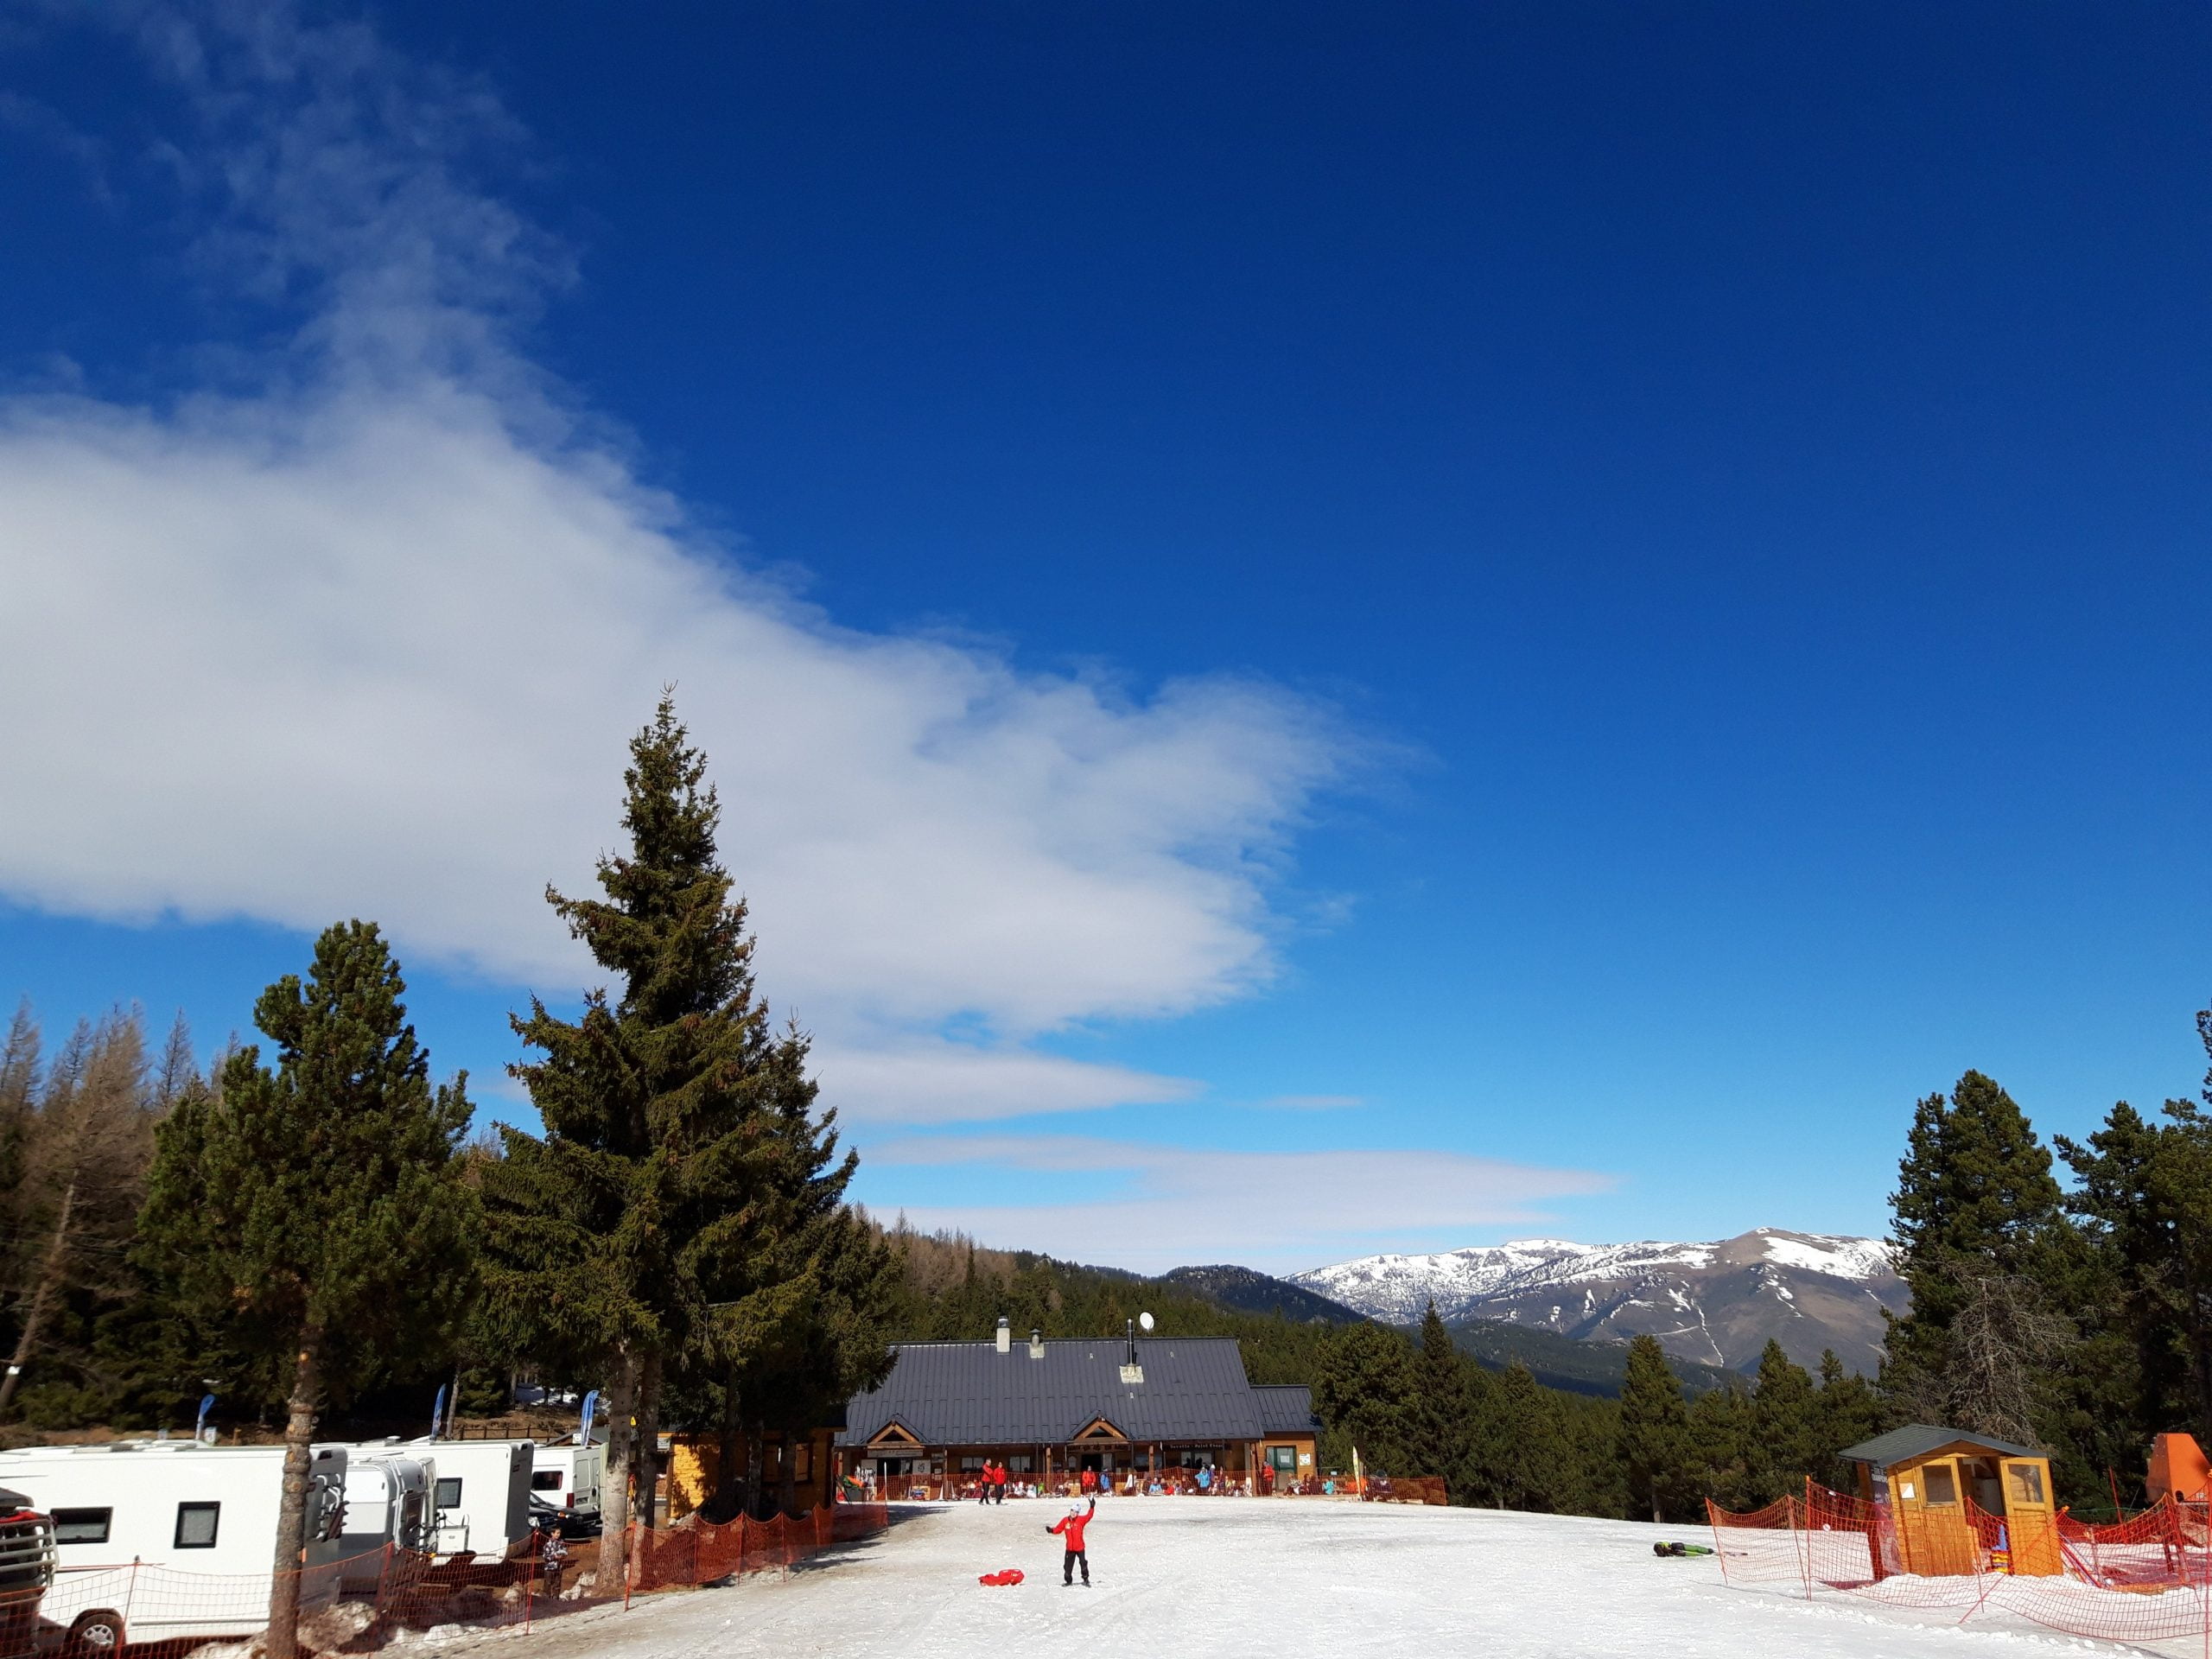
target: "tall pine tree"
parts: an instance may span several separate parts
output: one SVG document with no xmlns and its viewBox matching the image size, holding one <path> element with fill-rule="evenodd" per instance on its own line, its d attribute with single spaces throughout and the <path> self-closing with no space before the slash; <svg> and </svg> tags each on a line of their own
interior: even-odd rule
<svg viewBox="0 0 2212 1659">
<path fill-rule="evenodd" d="M 308 978 L 285 976 L 257 999 L 254 1021 L 276 1046 L 276 1068 L 264 1067 L 257 1046 L 234 1052 L 224 1065 L 219 1096 L 190 1090 L 160 1128 L 140 1228 L 140 1258 L 176 1303 L 285 1379 L 289 1391 L 283 1496 L 276 1535 L 269 1642 L 271 1659 L 290 1659 L 296 1649 L 298 1572 L 305 1544 L 311 1441 L 324 1399 L 372 1372 L 394 1351 L 432 1348 L 464 1306 L 470 1282 L 471 1203 L 454 1173 L 454 1154 L 470 1118 L 464 1077 L 433 1086 L 426 1053 L 406 1020 L 401 976 L 374 925 L 356 921 L 330 927 L 317 941 Z"/>
<path fill-rule="evenodd" d="M 1619 1459 L 1626 1477 L 1631 1505 L 1639 1515 L 1647 1511 L 1656 1524 L 1685 1500 L 1687 1466 L 1689 1457 L 1688 1412 L 1680 1382 L 1656 1338 L 1647 1334 L 1636 1336 L 1630 1342 L 1619 1408 Z"/>
<path fill-rule="evenodd" d="M 1991 1077 L 1968 1071 L 1947 1098 L 1935 1094 L 1918 1103 L 1892 1204 L 1901 1272 L 1912 1293 L 1911 1312 L 1891 1327 L 1882 1387 L 1903 1412 L 2006 1438 L 2033 1438 L 2038 1392 L 2062 1362 L 2071 1334 L 2052 1292 L 2064 1250 L 2066 1225 L 2050 1158 L 2017 1104 Z"/>
<path fill-rule="evenodd" d="M 588 994 L 580 1019 L 560 1020 L 537 1000 L 514 1028 L 543 1058 L 515 1067 L 542 1116 L 543 1136 L 504 1129 L 506 1155 L 485 1172 L 493 1300 L 505 1309 L 511 1344 L 558 1356 L 566 1369 L 607 1378 L 609 1440 L 599 1572 L 602 1584 L 620 1578 L 632 1487 L 648 1504 L 654 1487 L 655 1433 L 664 1383 L 704 1347 L 728 1352 L 741 1331 L 766 1329 L 758 1297 L 795 1299 L 791 1232 L 842 1194 L 852 1162 L 834 1162 L 834 1135 L 812 1116 L 812 1088 L 791 1074 L 804 1061 L 804 1043 L 775 1039 L 754 989 L 745 906 L 717 856 L 718 798 L 666 696 L 632 744 L 622 820 L 629 850 L 599 862 L 600 899 L 570 899 L 549 888 L 548 899 L 618 985 Z"/>
</svg>

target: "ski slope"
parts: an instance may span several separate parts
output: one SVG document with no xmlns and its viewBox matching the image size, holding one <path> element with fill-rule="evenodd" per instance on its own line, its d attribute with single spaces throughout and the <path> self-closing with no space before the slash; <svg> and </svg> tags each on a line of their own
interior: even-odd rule
<svg viewBox="0 0 2212 1659">
<path fill-rule="evenodd" d="M 1614 1656 L 1632 1659 L 1870 1659 L 2144 1653 L 2030 1629 L 1955 1628 L 1955 1616 L 1917 1617 L 1867 1605 L 1804 1602 L 1725 1587 L 1712 1560 L 1657 1560 L 1650 1550 L 1655 1537 L 1711 1541 L 1702 1530 L 1483 1511 L 1278 1500 L 1120 1498 L 1103 1501 L 1090 1538 L 1095 1588 L 1060 1587 L 1058 1541 L 1042 1530 L 1065 1506 L 1045 1501 L 918 1510 L 876 1539 L 829 1553 L 779 1579 L 641 1599 L 632 1611 L 595 1610 L 536 1630 L 429 1642 L 441 1656 L 481 1649 L 498 1659 L 777 1659 L 817 1655 L 857 1659 L 965 1659 L 996 1653 L 1147 1654 L 1164 1650 L 1253 1656 L 1482 1653 L 1488 1659 Z M 1023 1567 L 1028 1581 L 1011 1589 L 984 1589 L 976 1576 L 1007 1565 Z"/>
</svg>

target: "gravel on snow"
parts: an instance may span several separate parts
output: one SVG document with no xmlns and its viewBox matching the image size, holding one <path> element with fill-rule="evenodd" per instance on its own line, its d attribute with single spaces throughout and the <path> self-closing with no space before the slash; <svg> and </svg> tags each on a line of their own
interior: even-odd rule
<svg viewBox="0 0 2212 1659">
<path fill-rule="evenodd" d="M 730 1587 L 642 1598 L 632 1610 L 594 1610 L 524 1636 L 515 1631 L 437 1643 L 438 1653 L 502 1659 L 770 1659 L 816 1654 L 862 1659 L 961 1659 L 1009 1652 L 1117 1656 L 1179 1651 L 1230 1656 L 1408 1653 L 1523 1659 L 1618 1655 L 1639 1659 L 1900 1659 L 2145 1652 L 2036 1630 L 1955 1627 L 1955 1615 L 1916 1616 L 1832 1598 L 1815 1603 L 1725 1587 L 1712 1559 L 1656 1559 L 1650 1546 L 1659 1537 L 1707 1541 L 1704 1529 L 1465 1510 L 1281 1500 L 1122 1498 L 1103 1502 L 1088 1537 L 1095 1587 L 1062 1589 L 1059 1541 L 1041 1530 L 1065 1506 L 1050 1501 L 920 1509 L 875 1538 L 823 1553 L 782 1579 L 761 1575 Z M 976 1576 L 1013 1565 L 1028 1575 L 1018 1587 L 985 1588 Z"/>
</svg>

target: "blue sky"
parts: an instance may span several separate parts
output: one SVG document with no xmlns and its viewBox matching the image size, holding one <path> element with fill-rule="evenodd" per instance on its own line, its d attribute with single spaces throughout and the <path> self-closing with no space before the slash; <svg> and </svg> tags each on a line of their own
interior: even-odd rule
<svg viewBox="0 0 2212 1659">
<path fill-rule="evenodd" d="M 612 835 L 621 740 L 671 679 L 732 806 L 726 851 L 755 906 L 764 989 L 818 1033 L 824 1084 L 864 1151 L 863 1198 L 999 1242 L 1143 1267 L 1229 1258 L 1275 1268 L 1515 1236 L 1719 1236 L 1755 1224 L 1878 1231 L 1912 1099 L 1980 1066 L 2055 1131 L 2198 1086 L 2193 1012 L 2212 1000 L 2204 663 L 2211 338 L 2203 12 L 2176 6 L 1197 6 L 291 7 L 238 3 L 41 10 L 0 35 L 0 995 L 29 995 L 49 1027 L 133 997 L 219 1041 L 326 918 L 373 914 L 396 936 L 432 1052 L 507 1117 L 505 1009 L 588 982 L 536 895 L 581 884 Z"/>
</svg>

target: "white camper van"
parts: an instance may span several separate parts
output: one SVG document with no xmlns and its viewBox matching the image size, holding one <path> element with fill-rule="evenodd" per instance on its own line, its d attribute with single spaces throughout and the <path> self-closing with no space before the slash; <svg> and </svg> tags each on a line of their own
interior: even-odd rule
<svg viewBox="0 0 2212 1659">
<path fill-rule="evenodd" d="M 605 1463 L 605 1449 L 603 1444 L 578 1444 L 572 1436 L 563 1443 L 537 1446 L 531 1483 L 532 1507 L 542 1526 L 566 1516 L 573 1526 L 596 1527 L 601 1508 L 601 1488 Z"/>
<path fill-rule="evenodd" d="M 408 1443 L 408 1452 L 434 1463 L 435 1550 L 442 1555 L 468 1551 L 480 1557 L 501 1559 L 514 1547 L 526 1542 L 531 1532 L 530 1484 L 535 1444 L 531 1440 L 421 1440 Z"/>
<path fill-rule="evenodd" d="M 432 1504 L 435 1478 L 435 1462 L 387 1445 L 367 1443 L 346 1447 L 346 1503 L 339 1554 L 347 1564 L 341 1592 L 348 1596 L 373 1591 L 384 1571 L 385 1546 L 424 1552 L 434 1548 L 435 1517 Z"/>
<path fill-rule="evenodd" d="M 67 1633 L 73 1652 L 117 1652 L 124 1643 L 249 1635 L 266 1625 L 270 1573 L 282 1496 L 284 1448 L 138 1440 L 111 1444 L 0 1451 L 0 1486 L 22 1494 L 53 1520 L 57 1569 L 42 1616 Z M 302 1607 L 321 1606 L 335 1599 L 346 1468 L 344 1448 L 317 1446 L 312 1452 Z"/>
</svg>

